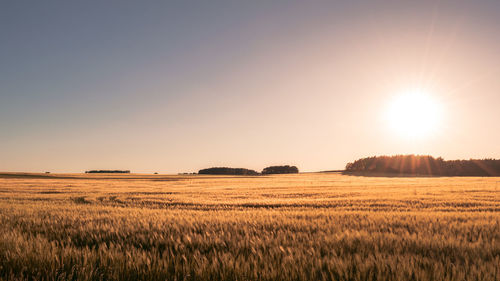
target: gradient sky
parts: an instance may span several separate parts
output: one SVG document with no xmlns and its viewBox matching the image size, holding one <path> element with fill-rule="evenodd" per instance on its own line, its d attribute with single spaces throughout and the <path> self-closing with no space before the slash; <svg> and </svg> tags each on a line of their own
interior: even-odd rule
<svg viewBox="0 0 500 281">
<path fill-rule="evenodd" d="M 386 154 L 429 154 L 447 159 L 500 158 L 500 1 L 375 1 L 21 1 L 0 2 L 0 171 L 81 172 L 90 169 L 129 169 L 135 172 L 156 172 L 165 173 L 188 172 L 211 166 L 247 167 L 259 170 L 272 164 L 295 164 L 303 171 L 342 169 L 346 163 L 361 157 Z M 439 131 L 422 139 L 402 138 L 390 130 L 383 116 L 388 104 L 399 94 L 413 88 L 422 88 L 438 100 L 444 109 Z"/>
</svg>

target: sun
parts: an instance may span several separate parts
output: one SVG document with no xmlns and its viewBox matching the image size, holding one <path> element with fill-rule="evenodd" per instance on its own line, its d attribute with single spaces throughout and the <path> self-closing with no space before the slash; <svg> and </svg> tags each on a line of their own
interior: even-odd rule
<svg viewBox="0 0 500 281">
<path fill-rule="evenodd" d="M 387 109 L 387 121 L 392 130 L 401 136 L 413 139 L 419 139 L 426 138 L 437 132 L 439 128 L 441 120 L 441 106 L 431 95 L 422 91 L 409 91 L 394 98 Z"/>
</svg>

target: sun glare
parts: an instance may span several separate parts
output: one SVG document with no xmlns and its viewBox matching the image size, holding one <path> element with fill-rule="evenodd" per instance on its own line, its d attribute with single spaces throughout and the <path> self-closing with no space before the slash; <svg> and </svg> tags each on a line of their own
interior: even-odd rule
<svg viewBox="0 0 500 281">
<path fill-rule="evenodd" d="M 425 138 L 436 132 L 439 128 L 441 116 L 441 109 L 438 102 L 428 94 L 420 91 L 411 91 L 396 97 L 391 103 L 387 112 L 387 120 L 391 128 L 397 133 L 402 136 L 414 139 Z"/>
</svg>

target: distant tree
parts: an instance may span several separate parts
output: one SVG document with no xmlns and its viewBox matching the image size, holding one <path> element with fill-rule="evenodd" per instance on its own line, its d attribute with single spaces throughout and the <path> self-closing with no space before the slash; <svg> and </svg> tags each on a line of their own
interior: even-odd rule
<svg viewBox="0 0 500 281">
<path fill-rule="evenodd" d="M 258 175 L 259 173 L 253 170 L 244 168 L 239 168 L 219 167 L 213 167 L 211 168 L 210 168 L 199 170 L 198 174 L 222 175 Z"/>
<path fill-rule="evenodd" d="M 287 174 L 298 173 L 299 171 L 297 167 L 295 166 L 283 165 L 285 166 L 270 166 L 263 169 L 262 174 Z"/>
<path fill-rule="evenodd" d="M 447 161 L 440 157 L 436 158 L 425 155 L 397 155 L 393 156 L 384 156 L 370 157 L 359 159 L 353 162 L 347 163 L 346 168 L 346 172 L 390 173 L 391 174 L 427 175 L 448 176 L 500 176 L 500 160 L 490 159 L 451 160 Z"/>
<path fill-rule="evenodd" d="M 84 172 L 86 173 L 130 173 L 130 171 L 128 170 L 90 170 L 88 171 Z"/>
</svg>

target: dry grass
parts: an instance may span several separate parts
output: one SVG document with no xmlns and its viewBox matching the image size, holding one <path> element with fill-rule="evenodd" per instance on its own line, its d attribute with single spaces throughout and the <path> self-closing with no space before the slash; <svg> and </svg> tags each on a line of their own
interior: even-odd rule
<svg viewBox="0 0 500 281">
<path fill-rule="evenodd" d="M 0 279 L 7 280 L 500 280 L 500 178 L 376 178 L 343 176 L 336 174 L 309 174 L 249 177 L 206 176 L 78 175 L 0 175 Z"/>
</svg>

